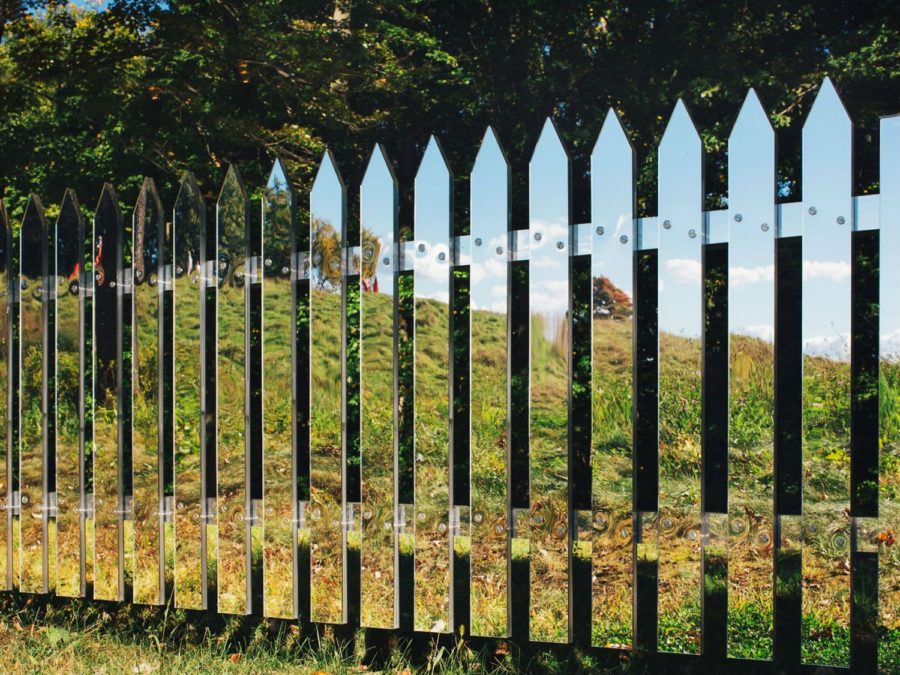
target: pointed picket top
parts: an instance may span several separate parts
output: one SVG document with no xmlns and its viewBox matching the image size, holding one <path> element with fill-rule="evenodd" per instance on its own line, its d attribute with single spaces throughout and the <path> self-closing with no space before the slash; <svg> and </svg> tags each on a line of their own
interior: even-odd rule
<svg viewBox="0 0 900 675">
<path fill-rule="evenodd" d="M 702 225 L 703 185 L 703 147 L 699 133 L 683 100 L 679 99 L 663 134 L 658 151 L 658 198 L 659 226 L 672 232 L 693 230 L 698 243 L 702 242 L 705 236 Z M 703 236 L 696 236 L 702 232 Z"/>
<path fill-rule="evenodd" d="M 529 161 L 530 165 L 534 165 L 538 159 L 544 162 L 555 162 L 562 161 L 569 162 L 569 156 L 557 127 L 552 118 L 548 117 L 545 121 Z"/>
<path fill-rule="evenodd" d="M 272 192 L 276 192 L 280 194 L 287 194 L 292 202 L 294 197 L 294 190 L 282 161 L 279 157 L 276 157 L 268 179 L 266 183 L 266 190 Z"/>
<path fill-rule="evenodd" d="M 383 181 L 385 175 L 389 176 L 392 183 L 396 186 L 397 180 L 393 167 L 382 144 L 377 143 L 372 150 L 362 181 L 364 187 L 368 182 L 377 185 Z"/>
<path fill-rule="evenodd" d="M 64 222 L 64 214 L 69 213 L 72 222 L 78 222 L 83 220 L 81 209 L 75 191 L 71 188 L 66 188 L 61 204 L 58 218 L 57 219 L 57 227 Z"/>
<path fill-rule="evenodd" d="M 821 128 L 825 128 L 833 132 L 836 124 L 842 125 L 848 129 L 852 129 L 851 119 L 831 79 L 827 76 L 823 81 L 803 127 L 803 134 L 818 132 Z"/>
<path fill-rule="evenodd" d="M 338 168 L 336 160 L 330 149 L 327 149 L 323 154 L 320 164 L 313 182 L 312 191 L 315 192 L 319 190 L 327 188 L 334 189 L 336 185 L 341 191 L 345 188 L 345 184 Z"/>
<path fill-rule="evenodd" d="M 230 163 L 228 168 L 217 199 L 217 205 L 221 207 L 224 201 L 233 199 L 238 195 L 242 202 L 246 202 L 248 198 L 244 183 L 237 167 L 234 163 Z"/>
<path fill-rule="evenodd" d="M 158 214 L 163 213 L 163 206 L 153 179 L 149 177 L 145 177 L 142 184 L 139 198 L 146 208 Z"/>
<path fill-rule="evenodd" d="M 755 90 L 750 87 L 743 103 L 729 138 L 729 144 L 738 139 L 742 139 L 748 135 L 760 138 L 766 138 L 771 137 L 774 144 L 774 132 L 766 112 Z"/>
<path fill-rule="evenodd" d="M 26 225 L 35 226 L 46 228 L 46 221 L 44 209 L 40 199 L 37 195 L 32 193 L 28 198 L 22 221 L 22 230 L 24 235 Z"/>
<path fill-rule="evenodd" d="M 199 210 L 202 203 L 202 199 L 199 186 L 195 176 L 192 171 L 186 171 L 181 180 L 175 202 L 176 211 L 179 209 L 190 208 Z"/>
<path fill-rule="evenodd" d="M 96 214 L 100 214 L 101 210 L 107 209 L 111 209 L 117 218 L 121 218 L 121 211 L 118 200 L 117 194 L 111 183 L 104 183 L 97 205 Z"/>
<path fill-rule="evenodd" d="M 767 241 L 775 235 L 775 132 L 756 92 L 750 88 L 728 140 L 728 205 L 730 214 L 728 219 L 732 243 L 737 244 L 736 233 L 746 231 L 747 236 L 758 238 L 763 235 Z M 743 247 L 749 250 L 755 248 L 745 241 Z"/>
<path fill-rule="evenodd" d="M 603 236 L 613 237 L 617 239 L 624 235 L 630 237 L 634 210 L 634 181 L 635 151 L 615 110 L 610 107 L 591 153 L 591 218 L 594 225 L 595 233 L 599 232 L 595 227 L 603 227 Z"/>
<path fill-rule="evenodd" d="M 483 137 L 482 141 L 476 156 L 472 172 L 473 176 L 479 169 L 480 165 L 492 165 L 495 163 L 501 162 L 508 167 L 508 158 L 499 141 L 492 127 L 488 126 Z"/>
<path fill-rule="evenodd" d="M 418 187 L 421 180 L 436 180 L 452 176 L 447 158 L 441 143 L 433 134 L 430 138 L 418 168 L 415 180 Z"/>
</svg>

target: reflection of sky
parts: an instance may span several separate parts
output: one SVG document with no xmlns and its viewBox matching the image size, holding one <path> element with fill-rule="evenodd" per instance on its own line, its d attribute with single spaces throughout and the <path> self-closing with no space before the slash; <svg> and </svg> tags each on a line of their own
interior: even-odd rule
<svg viewBox="0 0 900 675">
<path fill-rule="evenodd" d="M 880 282 L 881 286 L 880 308 L 881 358 L 897 360 L 900 355 L 900 284 L 900 230 L 900 115 L 881 119 L 880 148 L 881 174 L 880 217 Z"/>
<path fill-rule="evenodd" d="M 343 188 L 330 154 L 326 152 L 321 163 L 312 187 L 310 195 L 310 218 L 329 223 L 330 222 L 343 245 Z M 320 281 L 318 277 L 321 271 L 315 263 L 310 267 L 311 279 L 311 286 L 314 288 L 318 287 Z"/>
<path fill-rule="evenodd" d="M 449 303 L 450 255 L 449 239 L 450 233 L 450 178 L 448 169 L 436 140 L 432 136 L 420 165 L 415 181 L 415 233 L 416 249 L 414 254 L 415 286 L 415 298 L 427 298 Z M 424 243 L 424 251 L 419 250 Z"/>
<path fill-rule="evenodd" d="M 633 206 L 634 183 L 633 178 L 634 152 L 614 111 L 609 110 L 591 157 L 592 203 L 592 227 L 594 242 L 592 257 L 592 278 L 606 276 L 619 288 L 633 298 L 632 253 L 634 245 Z M 597 235 L 597 227 L 603 227 L 603 235 Z M 627 237 L 627 241 L 623 243 L 620 237 Z"/>
<path fill-rule="evenodd" d="M 751 90 L 741 110 L 728 144 L 729 244 L 729 329 L 732 334 L 745 335 L 774 342 L 774 238 L 776 231 L 775 208 L 775 141 L 774 132 L 756 94 Z"/>
<path fill-rule="evenodd" d="M 850 278 L 852 207 L 852 125 L 830 81 L 825 80 L 803 129 L 802 177 L 803 203 L 803 334 L 805 353 L 848 359 L 851 309 L 851 282 Z M 844 224 L 838 224 L 837 218 L 844 218 Z"/>
<path fill-rule="evenodd" d="M 394 200 L 395 189 L 393 177 L 382 150 L 380 146 L 376 146 L 370 158 L 360 189 L 360 207 L 361 229 L 371 234 L 378 242 L 376 275 L 378 291 L 389 295 L 393 294 L 393 270 L 396 263 L 393 257 L 395 209 Z M 371 283 L 368 290 L 374 290 L 374 280 L 366 280 Z M 385 257 L 391 261 L 389 265 L 384 264 Z"/>
<path fill-rule="evenodd" d="M 662 138 L 659 149 L 659 287 L 658 314 L 660 331 L 688 337 L 700 337 L 702 332 L 702 288 L 701 247 L 704 239 L 702 209 L 702 147 L 699 136 L 683 103 L 679 101 Z M 662 225 L 666 219 L 671 222 L 671 228 L 667 229 Z M 693 238 L 688 235 L 691 229 L 696 234 Z"/>
<path fill-rule="evenodd" d="M 561 320 L 568 309 L 569 284 L 568 279 L 569 231 L 569 161 L 554 127 L 548 118 L 543 129 L 530 162 L 529 171 L 530 198 L 529 205 L 531 235 L 529 241 L 530 277 L 530 310 L 532 314 L 540 314 L 546 317 Z M 553 340 L 556 336 L 555 321 L 545 320 L 544 325 L 547 339 Z M 541 236 L 540 242 L 534 237 L 538 232 Z M 563 249 L 558 248 L 558 242 L 563 242 Z"/>
<path fill-rule="evenodd" d="M 472 254 L 470 295 L 472 308 L 503 313 L 507 312 L 507 278 L 508 166 L 492 130 L 487 131 L 471 174 L 471 226 Z M 474 245 L 477 238 L 482 240 L 482 246 Z M 502 252 L 497 254 L 498 247 L 502 247 Z"/>
</svg>

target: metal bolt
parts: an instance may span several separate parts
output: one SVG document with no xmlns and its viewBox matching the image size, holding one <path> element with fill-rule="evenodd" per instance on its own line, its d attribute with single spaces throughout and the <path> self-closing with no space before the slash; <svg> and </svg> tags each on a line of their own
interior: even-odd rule
<svg viewBox="0 0 900 675">
<path fill-rule="evenodd" d="M 762 223 L 761 228 L 761 229 L 763 232 L 767 232 L 769 229 L 769 225 L 766 223 Z"/>
<path fill-rule="evenodd" d="M 841 216 L 838 216 L 836 220 L 837 224 L 841 225 L 845 224 L 846 220 L 845 217 Z"/>
<path fill-rule="evenodd" d="M 476 247 L 480 247 L 482 244 L 483 243 L 481 238 L 475 238 L 474 243 Z"/>
<path fill-rule="evenodd" d="M 815 207 L 811 206 L 808 210 L 809 215 L 816 215 L 817 211 Z"/>
<path fill-rule="evenodd" d="M 621 235 L 620 237 L 620 241 L 622 244 L 626 244 L 627 243 L 629 239 L 627 235 Z"/>
<path fill-rule="evenodd" d="M 602 236 L 605 232 L 605 228 L 602 226 L 598 226 L 595 231 L 598 236 Z"/>
<path fill-rule="evenodd" d="M 179 266 L 177 266 L 176 269 L 176 273 L 177 275 L 181 275 L 185 272 L 184 271 L 183 267 Z"/>
<path fill-rule="evenodd" d="M 672 225 L 671 221 L 667 219 L 668 220 L 664 220 L 663 225 L 664 228 L 667 229 L 671 229 Z"/>
<path fill-rule="evenodd" d="M 444 262 L 446 259 L 446 253 L 444 252 L 440 252 L 438 255 L 438 259 L 440 262 Z"/>
<path fill-rule="evenodd" d="M 144 275 L 143 271 L 139 269 L 135 271 L 135 277 L 138 281 L 142 280 Z M 62 279 L 59 280 L 62 282 Z"/>
<path fill-rule="evenodd" d="M 734 219 L 735 222 L 741 222 L 743 219 L 742 214 L 738 213 L 739 214 L 735 214 Z"/>
<path fill-rule="evenodd" d="M 418 246 L 418 251 L 421 252 L 425 252 L 426 248 L 425 244 L 424 243 L 420 243 Z"/>
<path fill-rule="evenodd" d="M 286 275 L 290 272 L 290 271 L 289 267 L 285 266 L 281 268 L 281 274 Z"/>
<path fill-rule="evenodd" d="M 542 237 L 542 233 L 538 232 L 534 234 L 534 237 L 535 241 L 541 241 Z"/>
<path fill-rule="evenodd" d="M 502 255 L 504 252 L 504 250 L 502 246 L 498 246 L 496 249 L 496 254 L 498 255 Z"/>
<path fill-rule="evenodd" d="M 557 249 L 562 250 L 564 247 L 565 246 L 563 242 L 562 241 L 558 241 L 556 245 Z"/>
<path fill-rule="evenodd" d="M 266 267 L 272 267 L 273 263 L 272 259 L 268 258 L 267 258 L 264 263 Z"/>
<path fill-rule="evenodd" d="M 385 266 L 389 266 L 390 264 L 390 258 L 388 257 L 384 257 L 382 261 L 383 265 Z"/>
<path fill-rule="evenodd" d="M 690 229 L 688 233 L 690 238 L 696 238 L 697 234 L 695 230 L 694 229 Z"/>
</svg>

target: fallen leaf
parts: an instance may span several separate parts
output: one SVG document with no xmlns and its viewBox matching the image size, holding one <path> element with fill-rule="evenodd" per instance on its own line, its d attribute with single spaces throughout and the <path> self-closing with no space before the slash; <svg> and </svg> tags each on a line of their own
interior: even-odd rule
<svg viewBox="0 0 900 675">
<path fill-rule="evenodd" d="M 239 653 L 235 653 L 229 656 L 229 661 L 233 663 L 238 663 L 242 660 L 242 655 Z"/>
</svg>

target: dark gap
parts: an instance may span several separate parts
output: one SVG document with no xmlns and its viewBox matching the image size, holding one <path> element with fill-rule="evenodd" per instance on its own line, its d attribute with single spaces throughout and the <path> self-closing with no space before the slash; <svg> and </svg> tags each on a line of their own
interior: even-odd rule
<svg viewBox="0 0 900 675">
<path fill-rule="evenodd" d="M 414 329 L 414 289 L 412 272 L 400 272 L 397 278 L 397 296 L 398 330 L 397 334 L 398 402 L 397 477 L 398 505 L 414 503 L 414 449 L 413 445 L 414 423 L 413 341 Z M 407 518 L 411 518 L 413 514 L 407 514 Z"/>
<path fill-rule="evenodd" d="M 569 436 L 570 444 L 569 472 L 571 510 L 592 510 L 591 441 L 591 376 L 591 346 L 591 256 L 576 256 L 571 259 L 571 291 L 572 295 L 571 324 L 571 395 Z"/>
<path fill-rule="evenodd" d="M 655 512 L 658 507 L 658 409 L 657 398 L 658 392 L 657 337 L 658 329 L 657 310 L 658 288 L 657 279 L 658 257 L 656 249 L 635 251 L 635 284 L 636 332 L 635 385 L 636 391 L 635 404 L 634 497 L 636 510 L 642 512 Z"/>
<path fill-rule="evenodd" d="M 703 248 L 704 264 L 704 347 L 702 410 L 703 426 L 702 455 L 702 508 L 704 512 L 727 513 L 728 489 L 728 285 L 728 247 L 725 243 L 708 245 Z"/>
<path fill-rule="evenodd" d="M 350 503 L 361 502 L 361 473 L 360 429 L 361 415 L 360 370 L 360 276 L 351 273 L 347 278 L 346 317 L 347 334 L 346 339 L 346 368 L 345 381 L 347 389 L 346 400 L 346 500 Z"/>
<path fill-rule="evenodd" d="M 511 361 L 510 376 L 510 396 L 511 418 L 509 461 L 509 492 L 512 509 L 530 509 L 529 481 L 530 481 L 528 452 L 529 412 L 529 356 L 530 352 L 529 335 L 528 263 L 524 261 L 511 262 L 510 286 L 511 300 L 510 315 L 509 319 L 511 336 L 509 348 Z"/>
<path fill-rule="evenodd" d="M 470 434 L 470 269 L 467 265 L 455 268 L 452 274 L 452 284 L 451 295 L 453 304 L 451 308 L 452 364 L 453 437 L 452 442 L 452 487 L 451 504 L 458 506 L 468 506 L 470 501 L 470 469 L 471 457 Z"/>
</svg>

